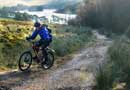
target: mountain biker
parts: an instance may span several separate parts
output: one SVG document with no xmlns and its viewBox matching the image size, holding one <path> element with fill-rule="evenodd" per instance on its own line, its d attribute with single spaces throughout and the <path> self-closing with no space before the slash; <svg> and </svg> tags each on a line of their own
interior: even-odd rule
<svg viewBox="0 0 130 90">
<path fill-rule="evenodd" d="M 41 39 L 35 43 L 35 46 L 40 47 L 41 46 L 42 47 L 43 55 L 45 55 L 46 57 L 47 54 L 45 50 L 46 47 L 49 46 L 50 43 L 52 39 L 52 36 L 50 36 L 49 32 L 46 26 L 45 25 L 41 25 L 39 22 L 35 22 L 34 25 L 35 29 L 36 28 L 34 32 L 33 31 L 32 35 L 26 38 L 28 40 L 32 40 L 36 38 L 37 36 L 38 35 L 39 35 Z M 37 57 L 36 56 L 32 59 L 36 59 Z"/>
</svg>

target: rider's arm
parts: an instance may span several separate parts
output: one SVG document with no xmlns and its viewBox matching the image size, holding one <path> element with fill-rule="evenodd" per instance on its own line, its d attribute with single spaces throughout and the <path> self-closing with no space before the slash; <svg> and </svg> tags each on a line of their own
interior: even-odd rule
<svg viewBox="0 0 130 90">
<path fill-rule="evenodd" d="M 38 30 L 35 30 L 29 38 L 31 39 L 35 39 L 38 34 Z"/>
</svg>

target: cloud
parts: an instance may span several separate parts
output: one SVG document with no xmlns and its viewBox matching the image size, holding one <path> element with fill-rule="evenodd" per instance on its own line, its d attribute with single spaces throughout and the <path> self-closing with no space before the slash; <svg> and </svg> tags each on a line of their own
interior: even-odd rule
<svg viewBox="0 0 130 90">
<path fill-rule="evenodd" d="M 28 5 L 29 6 L 38 5 L 42 5 L 48 2 L 49 1 L 51 0 L 5 0 L 7 1 L 3 0 L 0 0 L 1 4 L 0 2 L 0 6 L 13 6 L 19 4 Z"/>
</svg>

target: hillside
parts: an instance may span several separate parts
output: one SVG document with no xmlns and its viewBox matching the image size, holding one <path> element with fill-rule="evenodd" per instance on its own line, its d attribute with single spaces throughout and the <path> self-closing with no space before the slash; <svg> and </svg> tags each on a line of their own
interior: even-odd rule
<svg viewBox="0 0 130 90">
<path fill-rule="evenodd" d="M 73 5 L 80 2 L 82 0 L 54 0 L 52 1 L 46 5 L 47 8 L 51 8 L 60 9 L 70 5 Z"/>
<path fill-rule="evenodd" d="M 64 13 L 75 14 L 77 11 L 77 9 L 80 3 L 73 3 L 75 4 L 72 3 L 70 4 L 69 4 L 57 10 L 56 13 Z"/>
<path fill-rule="evenodd" d="M 78 5 L 80 1 L 81 3 L 81 0 L 54 0 L 52 1 L 51 1 L 46 4 L 34 6 L 28 6 L 20 4 L 16 5 L 18 6 L 7 7 L 3 7 L 5 11 L 9 11 L 12 12 L 22 10 L 37 11 L 42 11 L 44 9 L 57 9 L 58 11 L 56 12 L 62 13 L 66 13 L 68 11 L 72 12 L 70 13 L 75 13 Z"/>
</svg>

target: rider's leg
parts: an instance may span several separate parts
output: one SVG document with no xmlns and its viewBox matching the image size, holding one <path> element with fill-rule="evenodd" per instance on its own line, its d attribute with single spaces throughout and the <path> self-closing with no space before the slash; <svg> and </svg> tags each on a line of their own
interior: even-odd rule
<svg viewBox="0 0 130 90">
<path fill-rule="evenodd" d="M 48 45 L 49 47 L 49 41 L 43 41 L 42 45 L 42 49 L 44 57 L 47 56 L 47 53 L 45 49 Z"/>
</svg>

